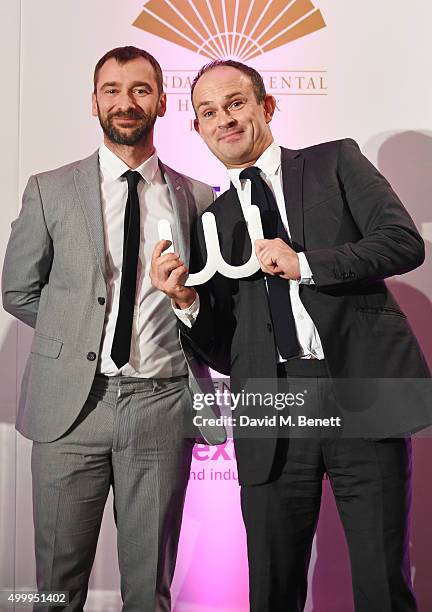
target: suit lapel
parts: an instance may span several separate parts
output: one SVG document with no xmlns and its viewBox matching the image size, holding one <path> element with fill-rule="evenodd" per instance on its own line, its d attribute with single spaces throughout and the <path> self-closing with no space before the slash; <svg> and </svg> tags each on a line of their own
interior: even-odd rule
<svg viewBox="0 0 432 612">
<path fill-rule="evenodd" d="M 190 210 L 186 190 L 181 176 L 174 171 L 164 165 L 159 161 L 160 168 L 169 190 L 173 210 L 174 226 L 173 238 L 176 243 L 175 247 L 178 251 L 182 259 L 188 267 L 190 256 L 190 234 L 191 230 L 190 223 Z"/>
<path fill-rule="evenodd" d="M 94 247 L 96 257 L 102 273 L 105 277 L 105 246 L 100 185 L 99 167 L 98 150 L 94 154 L 80 162 L 75 170 L 74 176 L 75 184 L 80 202 L 86 221 L 91 241 Z"/>
<path fill-rule="evenodd" d="M 292 243 L 295 251 L 304 251 L 303 205 L 303 180 L 304 158 L 300 152 L 282 148 L 281 162 L 284 197 Z"/>
</svg>

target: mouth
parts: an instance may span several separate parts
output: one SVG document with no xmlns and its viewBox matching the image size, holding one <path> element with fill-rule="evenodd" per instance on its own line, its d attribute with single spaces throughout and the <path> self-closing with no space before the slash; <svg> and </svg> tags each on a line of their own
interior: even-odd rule
<svg viewBox="0 0 432 612">
<path fill-rule="evenodd" d="M 140 119 L 136 118 L 114 117 L 114 120 L 121 125 L 127 126 L 136 124 L 139 120 Z"/>
<path fill-rule="evenodd" d="M 227 143 L 236 142 L 240 139 L 243 132 L 242 130 L 237 130 L 225 134 L 219 138 L 219 142 L 223 142 Z"/>
</svg>

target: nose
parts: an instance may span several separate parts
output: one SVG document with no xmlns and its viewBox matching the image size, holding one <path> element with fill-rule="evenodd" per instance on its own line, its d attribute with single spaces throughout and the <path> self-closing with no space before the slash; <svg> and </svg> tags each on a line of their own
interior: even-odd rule
<svg viewBox="0 0 432 612">
<path fill-rule="evenodd" d="M 131 96 L 129 92 L 120 92 L 117 97 L 116 102 L 116 106 L 117 106 L 119 110 L 125 111 L 133 107 L 135 107 L 135 103 L 132 96 Z"/>
<path fill-rule="evenodd" d="M 235 120 L 230 113 L 228 109 L 224 109 L 219 113 L 218 122 L 218 126 L 221 128 L 230 128 L 236 123 Z"/>
</svg>

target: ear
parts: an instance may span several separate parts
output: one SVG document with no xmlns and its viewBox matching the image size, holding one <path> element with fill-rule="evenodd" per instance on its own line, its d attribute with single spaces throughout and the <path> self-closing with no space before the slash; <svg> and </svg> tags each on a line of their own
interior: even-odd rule
<svg viewBox="0 0 432 612">
<path fill-rule="evenodd" d="M 160 96 L 158 106 L 157 114 L 160 118 L 164 116 L 166 112 L 167 98 L 165 93 L 161 93 Z"/>
<path fill-rule="evenodd" d="M 195 131 L 199 134 L 201 135 L 200 132 L 200 127 L 199 120 L 196 118 L 195 118 L 193 123 Z"/>
<path fill-rule="evenodd" d="M 92 96 L 92 116 L 96 117 L 98 116 L 98 112 L 96 95 L 93 91 Z"/>
<path fill-rule="evenodd" d="M 266 94 L 265 99 L 264 97 L 263 105 L 266 123 L 270 123 L 273 117 L 276 107 L 276 102 L 275 98 L 271 95 L 270 94 Z"/>
</svg>

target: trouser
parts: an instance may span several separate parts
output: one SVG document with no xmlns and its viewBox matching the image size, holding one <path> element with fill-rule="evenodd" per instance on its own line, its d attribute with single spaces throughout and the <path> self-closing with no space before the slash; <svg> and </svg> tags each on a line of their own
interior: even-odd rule
<svg viewBox="0 0 432 612">
<path fill-rule="evenodd" d="M 105 504 L 111 485 L 113 491 L 123 612 L 169 612 L 171 608 L 170 586 L 174 570 L 185 494 L 189 475 L 193 442 L 183 436 L 185 417 L 191 410 L 191 399 L 186 377 L 166 379 L 147 379 L 96 376 L 88 398 L 76 422 L 64 436 L 51 443 L 34 443 L 32 454 L 33 495 L 37 582 L 39 591 L 69 591 L 70 603 L 64 608 L 74 612 L 83 610 Z M 58 607 L 36 607 L 37 610 L 62 610 Z"/>
<path fill-rule="evenodd" d="M 411 442 L 406 439 L 389 439 L 377 441 L 361 439 L 344 439 L 332 437 L 306 438 L 287 437 L 278 439 L 271 478 L 264 484 L 243 486 L 241 492 L 242 511 L 247 533 L 250 585 L 250 611 L 255 612 L 300 612 L 304 610 L 307 594 L 307 576 L 313 539 L 319 515 L 323 475 L 327 474 L 332 487 L 350 554 L 355 612 L 413 612 L 418 610 L 412 590 L 408 549 L 409 543 L 408 525 L 411 496 Z M 326 390 L 325 369 L 316 377 L 318 364 L 305 364 L 295 374 L 306 378 L 311 371 L 319 390 L 315 396 L 325 401 Z"/>
</svg>

